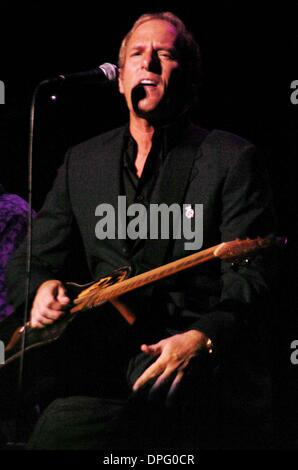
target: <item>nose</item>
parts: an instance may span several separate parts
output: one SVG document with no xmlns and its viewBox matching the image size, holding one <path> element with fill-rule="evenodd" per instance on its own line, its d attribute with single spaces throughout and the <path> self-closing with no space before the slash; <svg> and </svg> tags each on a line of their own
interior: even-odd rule
<svg viewBox="0 0 298 470">
<path fill-rule="evenodd" d="M 156 73 L 160 73 L 161 71 L 161 65 L 158 56 L 157 52 L 153 49 L 144 52 L 142 62 L 142 68 L 144 68 L 149 71 Z"/>
</svg>

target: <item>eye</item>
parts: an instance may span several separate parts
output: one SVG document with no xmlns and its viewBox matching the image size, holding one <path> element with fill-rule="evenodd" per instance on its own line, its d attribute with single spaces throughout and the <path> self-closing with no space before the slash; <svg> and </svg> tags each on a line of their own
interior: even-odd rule
<svg viewBox="0 0 298 470">
<path fill-rule="evenodd" d="M 141 51 L 139 50 L 134 50 L 130 53 L 130 57 L 133 57 L 141 55 Z"/>
<path fill-rule="evenodd" d="M 170 60 L 174 60 L 174 56 L 173 55 L 170 51 L 165 50 L 161 50 L 159 51 L 158 52 L 158 57 Z"/>
</svg>

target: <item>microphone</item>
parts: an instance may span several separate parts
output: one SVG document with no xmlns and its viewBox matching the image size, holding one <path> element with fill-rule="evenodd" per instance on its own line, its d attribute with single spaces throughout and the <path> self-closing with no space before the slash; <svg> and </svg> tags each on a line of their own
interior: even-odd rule
<svg viewBox="0 0 298 470">
<path fill-rule="evenodd" d="M 112 82 L 116 80 L 118 76 L 118 69 L 116 65 L 109 63 L 104 63 L 98 66 L 93 69 L 81 72 L 66 74 L 61 74 L 57 77 L 52 80 L 59 81 L 65 83 L 77 82 L 84 83 L 91 83 L 89 82 L 95 83 L 106 84 L 104 83 Z"/>
</svg>

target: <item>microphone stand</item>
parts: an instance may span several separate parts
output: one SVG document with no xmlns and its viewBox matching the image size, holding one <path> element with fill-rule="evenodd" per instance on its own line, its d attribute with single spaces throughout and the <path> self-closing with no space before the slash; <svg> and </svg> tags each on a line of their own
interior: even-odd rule
<svg viewBox="0 0 298 470">
<path fill-rule="evenodd" d="M 97 79 L 103 75 L 105 82 L 111 82 L 115 80 L 117 76 L 117 68 L 114 64 L 104 63 L 96 69 L 86 72 L 69 75 L 60 75 L 57 77 L 41 81 L 35 88 L 32 97 L 30 109 L 30 122 L 29 133 L 28 156 L 28 202 L 29 210 L 28 215 L 27 238 L 26 274 L 25 289 L 25 301 L 23 319 L 23 332 L 21 342 L 21 351 L 18 375 L 16 413 L 15 418 L 15 441 L 14 445 L 24 445 L 18 441 L 23 436 L 19 429 L 21 422 L 22 398 L 24 374 L 24 356 L 26 344 L 27 328 L 29 316 L 30 294 L 31 272 L 32 250 L 32 203 L 33 175 L 32 169 L 33 167 L 33 151 L 34 133 L 35 115 L 36 101 L 40 90 L 44 85 L 56 83 L 60 85 L 70 77 L 80 79 L 88 77 Z"/>
<path fill-rule="evenodd" d="M 27 225 L 27 250 L 26 263 L 25 286 L 25 299 L 23 319 L 23 332 L 21 342 L 21 350 L 18 374 L 17 389 L 17 397 L 15 423 L 15 441 L 14 445 L 23 446 L 24 444 L 19 440 L 23 438 L 22 431 L 22 406 L 24 370 L 24 358 L 26 343 L 27 324 L 29 319 L 30 289 L 31 279 L 32 244 L 32 201 L 33 179 L 33 150 L 34 136 L 35 112 L 37 97 L 41 88 L 46 85 L 54 81 L 50 79 L 48 79 L 40 82 L 35 88 L 32 97 L 30 109 L 30 122 L 29 131 L 28 154 L 28 205 L 29 207 Z"/>
</svg>

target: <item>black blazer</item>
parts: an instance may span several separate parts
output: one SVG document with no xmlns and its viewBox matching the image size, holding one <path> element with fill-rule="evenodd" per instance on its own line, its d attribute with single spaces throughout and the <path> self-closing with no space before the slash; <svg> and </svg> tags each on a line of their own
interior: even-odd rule
<svg viewBox="0 0 298 470">
<path fill-rule="evenodd" d="M 121 193 L 121 158 L 124 128 L 120 128 L 91 139 L 70 149 L 41 210 L 34 222 L 32 272 L 32 294 L 43 281 L 52 278 L 60 278 L 68 254 L 73 223 L 79 227 L 91 275 L 95 278 L 123 265 L 133 264 L 136 272 L 140 269 L 144 249 L 142 244 L 132 253 L 128 254 L 125 240 L 100 240 L 95 237 L 95 226 L 99 218 L 95 216 L 95 209 L 99 204 L 108 203 L 117 206 L 117 198 Z M 166 159 L 152 196 L 152 202 L 176 202 L 171 195 L 176 193 L 172 183 L 179 186 L 179 175 L 186 162 L 190 162 L 187 181 L 180 181 L 185 187 L 181 202 L 189 204 L 203 204 L 203 249 L 223 241 L 228 241 L 233 239 L 268 235 L 274 231 L 274 220 L 267 180 L 254 146 L 241 138 L 226 132 L 215 130 L 209 133 L 192 125 L 184 135 L 182 141 L 172 149 Z M 219 350 L 231 349 L 238 337 L 239 330 L 251 325 L 254 330 L 260 328 L 259 336 L 263 336 L 263 316 L 259 316 L 257 307 L 269 292 L 272 278 L 271 258 L 261 253 L 249 263 L 236 268 L 226 263 L 215 262 L 201 266 L 162 282 L 155 289 L 155 295 L 151 297 L 151 302 L 158 301 L 169 330 L 178 332 L 197 327 L 212 338 Z M 25 258 L 26 244 L 23 244 L 14 255 L 10 263 L 7 275 L 10 301 L 17 307 L 24 302 Z M 185 238 L 170 244 L 165 262 L 193 253 L 184 249 Z"/>
</svg>

